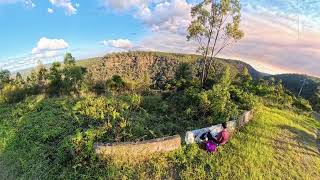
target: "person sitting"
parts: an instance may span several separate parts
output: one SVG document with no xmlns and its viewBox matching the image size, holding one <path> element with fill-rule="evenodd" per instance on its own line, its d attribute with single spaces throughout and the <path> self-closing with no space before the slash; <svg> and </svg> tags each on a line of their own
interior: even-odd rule
<svg viewBox="0 0 320 180">
<path fill-rule="evenodd" d="M 228 141 L 230 136 L 228 131 L 227 130 L 227 123 L 225 122 L 223 123 L 222 124 L 223 130 L 220 132 L 214 137 L 212 135 L 210 132 L 210 131 L 205 133 L 200 136 L 200 139 L 203 140 L 206 146 L 206 149 L 210 152 L 215 152 L 217 150 L 217 146 L 226 144 Z"/>
</svg>

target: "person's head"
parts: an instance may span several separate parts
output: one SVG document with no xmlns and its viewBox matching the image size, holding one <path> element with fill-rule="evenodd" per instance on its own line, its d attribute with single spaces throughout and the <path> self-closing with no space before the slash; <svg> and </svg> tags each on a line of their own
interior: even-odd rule
<svg viewBox="0 0 320 180">
<path fill-rule="evenodd" d="M 228 123 L 224 122 L 222 124 L 223 129 L 226 129 L 227 128 L 227 124 Z"/>
</svg>

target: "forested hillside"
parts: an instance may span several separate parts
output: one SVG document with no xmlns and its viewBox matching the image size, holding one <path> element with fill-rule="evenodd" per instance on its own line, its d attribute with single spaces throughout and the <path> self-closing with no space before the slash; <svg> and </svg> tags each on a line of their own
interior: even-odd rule
<svg viewBox="0 0 320 180">
<path fill-rule="evenodd" d="M 200 78 L 200 56 L 149 52 L 130 52 L 128 53 L 117 53 L 93 60 L 77 63 L 70 53 L 66 54 L 63 63 L 55 63 L 48 68 L 41 66 L 36 68 L 29 76 L 24 78 L 19 73 L 13 79 L 8 71 L 0 71 L 0 179 L 63 179 L 122 178 L 151 179 L 155 178 L 218 177 L 224 178 L 237 177 L 241 178 L 282 177 L 290 173 L 290 178 L 311 177 L 318 177 L 319 159 L 316 155 L 315 131 L 320 128 L 318 122 L 311 118 L 312 108 L 307 100 L 295 96 L 286 90 L 281 83 L 271 80 L 257 78 L 262 75 L 248 65 L 235 61 L 215 60 L 211 67 L 211 71 L 205 84 L 201 85 Z M 255 109 L 257 113 L 254 122 L 241 132 L 217 154 L 209 155 L 196 146 L 183 146 L 182 150 L 162 155 L 156 155 L 149 160 L 138 165 L 132 164 L 118 164 L 116 160 L 101 161 L 95 156 L 93 144 L 97 142 L 109 143 L 130 141 L 134 142 L 177 134 L 183 135 L 186 131 L 209 126 L 237 118 L 243 111 Z M 306 159 L 303 167 L 299 165 L 295 166 L 302 159 Z M 268 168 L 275 170 L 271 173 Z M 296 148 L 292 149 L 290 143 Z"/>
<path fill-rule="evenodd" d="M 300 92 L 300 96 L 308 100 L 309 100 L 313 107 L 316 111 L 320 111 L 320 78 L 312 77 L 304 75 L 294 74 L 283 74 L 279 75 L 271 76 L 272 79 L 272 77 L 277 81 L 281 81 L 285 88 L 292 92 L 294 95 L 298 96 Z"/>
<path fill-rule="evenodd" d="M 109 77 L 115 74 L 120 74 L 124 77 L 136 80 L 141 80 L 141 77 L 148 75 L 154 75 L 159 73 L 161 66 L 167 68 L 176 68 L 178 63 L 190 63 L 195 64 L 200 63 L 201 56 L 197 55 L 192 55 L 172 53 L 158 52 L 148 52 L 136 51 L 138 52 L 123 53 L 119 53 L 109 54 L 101 58 L 99 58 L 84 60 L 79 61 L 79 64 L 83 66 L 88 67 L 93 74 L 94 78 L 100 79 L 104 79 L 109 78 L 104 76 L 104 74 L 108 74 Z M 228 65 L 231 69 L 233 76 L 239 72 L 243 71 L 245 67 L 254 79 L 259 79 L 267 75 L 257 71 L 250 65 L 240 61 L 223 59 L 217 59 L 215 63 L 221 64 Z M 165 74 L 169 78 L 175 72 L 171 71 L 172 74 Z M 165 69 L 161 68 L 165 71 L 171 72 L 170 69 Z M 165 67 L 166 65 L 169 67 Z"/>
</svg>

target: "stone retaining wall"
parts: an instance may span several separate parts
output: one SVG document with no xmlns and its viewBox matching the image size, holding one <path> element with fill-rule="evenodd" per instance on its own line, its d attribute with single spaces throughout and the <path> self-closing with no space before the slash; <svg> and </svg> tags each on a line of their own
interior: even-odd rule
<svg viewBox="0 0 320 180">
<path fill-rule="evenodd" d="M 181 146 L 181 139 L 179 135 L 174 135 L 176 136 L 173 136 L 143 141 L 135 143 L 134 142 L 124 143 L 115 143 L 107 144 L 97 143 L 94 145 L 95 151 L 98 156 L 103 159 L 105 158 L 112 157 L 124 158 L 131 157 L 135 158 L 137 157 L 141 158 L 142 157 L 146 157 L 151 154 L 153 153 L 160 152 L 166 152 L 175 150 L 180 148 Z"/>
<path fill-rule="evenodd" d="M 95 143 L 94 146 L 96 154 L 102 159 L 110 157 L 116 157 L 119 159 L 128 159 L 128 157 L 132 157 L 135 160 L 143 159 L 149 155 L 153 153 L 162 152 L 167 152 L 175 150 L 181 148 L 181 137 L 178 135 L 173 136 L 155 139 L 133 143 L 135 142 L 117 143 L 109 143 L 105 144 L 101 143 Z M 218 133 L 222 130 L 222 124 L 209 127 L 192 131 L 188 131 L 186 134 L 185 139 L 186 144 L 190 144 L 199 141 L 199 136 L 206 132 L 210 131 L 214 135 Z M 246 124 L 252 119 L 253 115 L 252 111 L 247 111 L 237 120 L 227 122 L 228 126 L 228 130 L 231 134 L 238 128 L 242 127 Z"/>
<path fill-rule="evenodd" d="M 191 144 L 196 142 L 200 142 L 200 139 L 199 139 L 202 134 L 210 131 L 212 135 L 215 135 L 222 131 L 223 129 L 221 124 L 219 124 L 217 125 L 205 128 L 186 132 L 185 139 L 186 144 Z M 237 128 L 241 128 L 242 127 L 250 121 L 253 117 L 253 112 L 251 111 L 246 111 L 248 112 L 244 112 L 242 116 L 237 120 L 235 120 L 227 122 L 228 131 L 231 133 L 233 133 Z"/>
</svg>

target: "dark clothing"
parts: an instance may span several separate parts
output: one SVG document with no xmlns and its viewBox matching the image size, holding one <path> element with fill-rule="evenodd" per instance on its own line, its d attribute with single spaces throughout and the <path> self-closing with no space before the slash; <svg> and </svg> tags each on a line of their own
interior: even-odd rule
<svg viewBox="0 0 320 180">
<path fill-rule="evenodd" d="M 206 135 L 209 141 L 213 141 L 214 143 L 219 144 L 219 140 L 218 142 L 217 139 L 214 138 L 210 132 L 209 132 L 202 134 L 200 137 L 201 140 L 205 140 L 205 137 Z"/>
<path fill-rule="evenodd" d="M 212 136 L 210 132 L 205 133 L 200 136 L 200 139 L 204 140 L 205 138 L 206 135 L 208 139 L 208 140 L 213 142 L 219 145 L 223 145 L 227 142 L 229 138 L 229 134 L 227 130 L 225 129 L 223 130 L 215 137 Z"/>
</svg>

